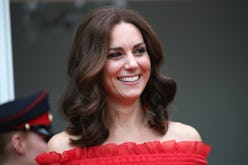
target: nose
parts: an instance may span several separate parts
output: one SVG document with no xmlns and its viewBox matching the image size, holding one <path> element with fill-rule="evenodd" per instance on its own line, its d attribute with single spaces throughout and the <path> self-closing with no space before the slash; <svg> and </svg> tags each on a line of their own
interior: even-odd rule
<svg viewBox="0 0 248 165">
<path fill-rule="evenodd" d="M 128 53 L 126 57 L 125 66 L 126 69 L 134 69 L 138 67 L 138 65 L 137 60 L 133 54 L 134 53 Z"/>
</svg>

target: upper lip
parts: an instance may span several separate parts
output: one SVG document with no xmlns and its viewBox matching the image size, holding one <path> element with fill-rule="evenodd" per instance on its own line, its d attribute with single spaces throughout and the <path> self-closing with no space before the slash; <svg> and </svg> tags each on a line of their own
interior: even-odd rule
<svg viewBox="0 0 248 165">
<path fill-rule="evenodd" d="M 140 76 L 140 74 L 134 74 L 136 75 L 131 75 L 119 76 L 118 78 L 131 77 Z"/>
</svg>

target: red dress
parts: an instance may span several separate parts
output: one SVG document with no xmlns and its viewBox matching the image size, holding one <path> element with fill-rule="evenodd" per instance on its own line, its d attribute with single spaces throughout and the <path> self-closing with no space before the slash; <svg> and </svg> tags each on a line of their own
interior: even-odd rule
<svg viewBox="0 0 248 165">
<path fill-rule="evenodd" d="M 129 142 L 118 145 L 114 144 L 108 144 L 99 146 L 95 146 L 88 148 L 82 148 L 78 147 L 64 152 L 61 154 L 54 152 L 44 153 L 37 156 L 36 160 L 39 165 L 136 165 L 134 164 L 150 165 L 207 165 L 207 157 L 210 151 L 210 146 L 201 142 L 191 141 L 187 141 L 177 142 L 173 140 L 164 142 L 157 141 L 140 144 Z"/>
</svg>

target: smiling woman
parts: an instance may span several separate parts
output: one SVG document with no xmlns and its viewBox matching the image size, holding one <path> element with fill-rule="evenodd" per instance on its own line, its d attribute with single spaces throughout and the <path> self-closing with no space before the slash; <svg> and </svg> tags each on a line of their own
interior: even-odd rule
<svg viewBox="0 0 248 165">
<path fill-rule="evenodd" d="M 150 75 L 150 62 L 149 55 L 146 50 L 146 46 L 143 40 L 143 38 L 140 32 L 133 24 L 123 22 L 114 26 L 111 33 L 110 40 L 110 47 L 108 57 L 105 63 L 103 70 L 103 84 L 104 90 L 108 98 L 108 104 L 111 104 L 111 100 L 118 100 L 123 103 L 126 102 L 133 102 L 134 100 L 140 102 L 139 98 L 143 91 L 149 79 Z"/>
<path fill-rule="evenodd" d="M 209 152 L 210 147 L 202 142 L 199 134 L 194 128 L 188 125 L 171 121 L 168 112 L 168 105 L 173 101 L 176 91 L 176 81 L 163 75 L 159 72 L 160 66 L 163 58 L 163 54 L 159 40 L 155 33 L 145 19 L 134 11 L 128 9 L 112 8 L 103 8 L 95 10 L 88 14 L 78 28 L 74 41 L 68 63 L 68 84 L 61 102 L 61 109 L 65 116 L 68 122 L 68 126 L 65 131 L 57 134 L 49 141 L 47 152 L 38 156 L 35 160 L 40 164 L 120 164 L 182 164 L 207 164 L 206 158 Z"/>
</svg>

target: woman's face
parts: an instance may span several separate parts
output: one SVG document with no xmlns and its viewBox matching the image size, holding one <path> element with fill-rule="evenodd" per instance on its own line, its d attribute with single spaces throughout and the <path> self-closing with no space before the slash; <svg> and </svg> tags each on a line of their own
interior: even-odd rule
<svg viewBox="0 0 248 165">
<path fill-rule="evenodd" d="M 120 22 L 122 23 L 117 24 L 114 26 L 110 35 L 110 45 L 108 54 L 107 59 L 104 66 L 103 73 L 103 83 L 104 89 L 108 98 L 114 100 L 118 100 L 122 102 L 130 101 L 130 99 L 135 99 L 139 98 L 143 91 L 149 79 L 150 75 L 150 71 L 151 65 L 149 55 L 146 48 L 142 35 L 138 29 L 134 25 L 130 23 Z"/>
</svg>

